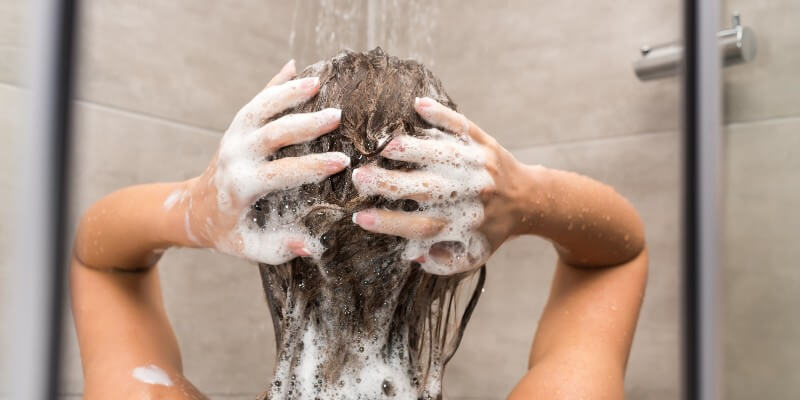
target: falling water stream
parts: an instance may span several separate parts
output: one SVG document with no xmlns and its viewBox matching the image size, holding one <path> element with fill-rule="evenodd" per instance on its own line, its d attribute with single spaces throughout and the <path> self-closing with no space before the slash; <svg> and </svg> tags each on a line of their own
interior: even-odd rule
<svg viewBox="0 0 800 400">
<path fill-rule="evenodd" d="M 300 65 L 308 65 L 333 55 L 342 49 L 361 51 L 380 46 L 389 54 L 403 58 L 415 59 L 431 67 L 434 62 L 434 36 L 437 26 L 439 7 L 436 1 L 412 0 L 296 0 L 293 13 L 292 27 L 288 40 L 290 50 Z"/>
</svg>

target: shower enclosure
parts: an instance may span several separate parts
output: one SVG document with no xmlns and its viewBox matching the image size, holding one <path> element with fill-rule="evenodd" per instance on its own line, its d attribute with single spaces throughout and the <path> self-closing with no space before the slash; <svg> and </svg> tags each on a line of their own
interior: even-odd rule
<svg viewBox="0 0 800 400">
<path fill-rule="evenodd" d="M 800 157 L 800 31 L 794 28 L 800 8 L 795 0 L 651 1 L 602 1 L 242 0 L 236 1 L 0 0 L 0 184 L 2 209 L 0 279 L 3 310 L 0 316 L 0 359 L 0 400 L 23 398 L 80 399 L 83 381 L 75 334 L 62 289 L 64 259 L 77 216 L 103 194 L 133 183 L 186 179 L 203 171 L 232 115 L 291 57 L 301 68 L 345 48 L 360 50 L 381 46 L 388 54 L 421 60 L 438 75 L 460 110 L 526 163 L 576 171 L 611 184 L 634 204 L 645 221 L 650 263 L 649 282 L 627 370 L 626 391 L 629 399 L 707 399 L 798 398 L 800 392 L 795 365 L 800 361 L 800 323 L 793 306 L 800 301 L 800 249 L 793 236 L 799 227 Z M 255 268 L 241 260 L 200 250 L 180 249 L 167 252 L 160 266 L 166 306 L 181 345 L 186 376 L 213 399 L 251 399 L 266 388 L 275 356 L 273 331 Z M 529 346 L 551 282 L 555 256 L 549 244 L 535 238 L 518 238 L 504 245 L 489 262 L 486 288 L 444 381 L 447 399 L 502 399 L 526 371 Z M 757 52 L 743 64 L 722 69 L 717 33 L 728 27 L 735 12 L 754 34 Z M 670 55 L 674 71 L 640 82 L 631 64 L 675 39 L 683 52 Z M 69 171 L 53 164 L 61 153 L 71 159 Z M 73 86 L 66 85 L 66 66 L 74 65 Z M 67 52 L 71 31 L 75 53 Z M 27 142 L 29 152 L 15 151 Z M 69 180 L 56 179 L 66 170 Z"/>
</svg>

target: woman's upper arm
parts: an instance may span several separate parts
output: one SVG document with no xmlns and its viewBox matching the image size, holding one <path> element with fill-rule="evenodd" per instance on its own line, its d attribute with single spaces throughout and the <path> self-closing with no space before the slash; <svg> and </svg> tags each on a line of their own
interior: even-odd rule
<svg viewBox="0 0 800 400">
<path fill-rule="evenodd" d="M 509 399 L 624 399 L 623 378 L 646 285 L 648 264 L 647 251 L 643 251 L 631 261 L 612 267 L 594 268 L 576 268 L 559 260 L 548 301 L 539 323 L 529 359 L 529 370 L 511 393 Z"/>
<path fill-rule="evenodd" d="M 88 268 L 73 258 L 70 275 L 72 309 L 82 358 L 84 378 L 84 399 L 125 399 L 154 398 L 200 399 L 204 397 L 183 377 L 180 354 L 177 342 L 164 310 L 157 268 L 153 267 L 139 272 L 120 272 Z"/>
</svg>

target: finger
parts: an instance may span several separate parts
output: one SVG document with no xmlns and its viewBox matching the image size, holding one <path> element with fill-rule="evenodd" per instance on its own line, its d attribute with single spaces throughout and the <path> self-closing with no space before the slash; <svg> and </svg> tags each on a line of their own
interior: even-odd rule
<svg viewBox="0 0 800 400">
<path fill-rule="evenodd" d="M 451 109 L 428 97 L 415 98 L 414 108 L 425 120 L 434 125 L 456 134 L 465 135 L 470 137 L 482 145 L 491 142 L 491 137 L 487 134 L 479 127 L 468 119 L 463 115 Z"/>
<path fill-rule="evenodd" d="M 262 154 L 271 154 L 279 149 L 288 145 L 306 142 L 314 139 L 333 130 L 340 125 L 341 109 L 329 108 L 317 112 L 297 114 L 289 114 L 269 123 L 256 131 L 253 135 L 251 140 L 255 141 Z"/>
<path fill-rule="evenodd" d="M 309 257 L 317 259 L 321 256 L 324 251 L 324 248 L 318 240 L 306 234 L 300 234 L 296 233 L 289 236 L 283 240 L 283 245 L 290 255 L 286 257 L 294 256 L 301 257 Z"/>
<path fill-rule="evenodd" d="M 431 138 L 433 139 L 422 139 L 405 135 L 401 135 L 394 138 L 381 152 L 382 156 L 394 160 L 426 164 L 434 163 L 439 164 L 466 163 L 477 164 L 481 162 L 482 156 L 477 150 L 456 142 Z"/>
<path fill-rule="evenodd" d="M 295 60 L 291 58 L 281 69 L 268 83 L 265 88 L 281 84 L 286 82 L 293 78 L 296 74 Z"/>
<path fill-rule="evenodd" d="M 244 107 L 245 113 L 248 119 L 246 122 L 252 125 L 263 125 L 268 119 L 281 112 L 287 109 L 301 104 L 316 95 L 319 89 L 319 78 L 315 77 L 309 77 L 289 81 L 284 83 L 267 88 L 261 92 Z"/>
<path fill-rule="evenodd" d="M 430 273 L 438 275 L 448 275 L 462 272 L 479 267 L 485 264 L 490 253 L 488 250 L 488 243 L 484 237 L 478 237 L 473 234 L 468 237 L 466 241 L 461 240 L 451 240 L 439 241 L 430 245 L 426 252 L 413 260 L 419 262 L 422 269 Z M 412 254 L 404 254 L 404 256 L 409 256 Z"/>
<path fill-rule="evenodd" d="M 446 223 L 441 219 L 424 216 L 416 213 L 373 209 L 367 209 L 353 214 L 353 222 L 368 231 L 383 234 L 393 235 L 403 237 L 409 239 L 422 239 L 431 237 L 440 232 L 444 227 Z"/>
<path fill-rule="evenodd" d="M 308 257 L 312 255 L 311 251 L 306 247 L 305 240 L 299 239 L 295 239 L 293 240 L 287 240 L 287 246 L 289 251 L 293 254 L 297 256 L 304 257 Z"/>
<path fill-rule="evenodd" d="M 353 182 L 360 194 L 367 195 L 379 195 L 393 200 L 404 199 L 411 199 L 419 201 L 425 201 L 435 198 L 443 198 L 445 192 L 449 193 L 454 190 L 455 185 L 440 176 L 423 171 L 412 171 L 408 172 L 383 169 L 371 166 L 367 166 L 353 170 L 352 178 Z"/>
<path fill-rule="evenodd" d="M 299 186 L 312 183 L 318 183 L 329 176 L 339 172 L 350 165 L 350 158 L 343 153 L 335 152 L 319 153 L 298 157 L 288 157 L 265 163 L 256 173 L 256 181 L 260 183 L 259 190 L 251 195 L 250 202 L 266 194 Z"/>
<path fill-rule="evenodd" d="M 319 241 L 305 233 L 297 231 L 243 230 L 240 234 L 239 244 L 232 254 L 240 256 L 254 261 L 271 265 L 279 265 L 298 257 L 309 257 L 318 259 L 325 250 Z"/>
<path fill-rule="evenodd" d="M 454 243 L 460 244 L 460 242 L 439 242 L 434 244 L 433 244 L 429 250 L 428 254 L 432 259 L 435 262 L 440 265 L 451 266 L 456 258 L 455 255 L 460 251 Z"/>
</svg>

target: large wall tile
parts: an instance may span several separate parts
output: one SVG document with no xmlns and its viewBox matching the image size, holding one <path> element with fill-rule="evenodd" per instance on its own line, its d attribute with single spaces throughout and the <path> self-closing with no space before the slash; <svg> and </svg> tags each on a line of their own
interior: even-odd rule
<svg viewBox="0 0 800 400">
<path fill-rule="evenodd" d="M 625 1 L 616 3 L 576 1 L 518 1 L 471 2 L 469 8 L 459 1 L 447 1 L 442 4 L 440 13 L 447 16 L 448 23 L 441 23 L 434 39 L 436 55 L 435 70 L 462 111 L 508 147 L 516 148 L 536 144 L 676 129 L 678 121 L 678 84 L 675 78 L 644 83 L 637 80 L 631 64 L 637 58 L 639 46 L 678 39 L 680 2 L 673 0 L 660 0 L 648 2 Z"/>
<path fill-rule="evenodd" d="M 7 329 L 9 325 L 5 320 L 6 314 L 7 284 L 8 268 L 11 268 L 9 257 L 11 246 L 9 242 L 14 232 L 12 223 L 13 207 L 17 200 L 16 192 L 18 167 L 16 165 L 18 160 L 16 148 L 19 142 L 20 133 L 21 117 L 23 110 L 24 92 L 19 89 L 5 85 L 0 85 L 0 194 L 0 237 L 0 394 L 4 393 L 7 387 L 6 376 L 6 351 Z"/>
<path fill-rule="evenodd" d="M 516 156 L 524 162 L 575 171 L 611 184 L 634 204 L 644 218 L 651 261 L 648 287 L 627 372 L 627 390 L 632 399 L 675 399 L 679 397 L 679 258 L 678 137 L 676 133 L 663 133 L 571 144 L 538 147 L 517 151 Z M 489 261 L 487 287 L 459 351 L 449 367 L 445 387 L 450 396 L 494 399 L 504 397 L 527 369 L 527 358 L 538 318 L 547 296 L 555 262 L 555 252 L 544 242 L 534 238 L 521 238 L 508 243 Z"/>
<path fill-rule="evenodd" d="M 24 0 L 0 0 L 0 82 L 9 83 L 19 83 L 25 78 L 22 76 L 23 70 L 25 40 L 26 32 L 25 17 L 27 13 L 28 1 Z"/>
<path fill-rule="evenodd" d="M 797 27 L 797 22 L 800 17 L 800 2 L 793 0 L 727 0 L 723 2 L 726 14 L 722 26 L 730 26 L 730 15 L 734 12 L 741 13 L 742 22 L 754 30 L 757 41 L 757 56 L 749 63 L 724 69 L 724 88 L 725 120 L 729 122 L 752 121 L 777 117 L 800 116 L 800 76 L 797 72 L 800 68 L 800 31 Z"/>
<path fill-rule="evenodd" d="M 264 388 L 271 372 L 274 353 L 273 333 L 257 270 L 254 266 L 227 256 L 198 250 L 170 250 L 160 264 L 166 305 L 182 348 L 186 375 L 202 390 L 214 394 L 256 394 Z M 102 195 L 127 185 L 146 182 L 180 180 L 196 175 L 204 169 L 216 149 L 220 136 L 209 132 L 85 103 L 78 103 L 76 109 L 78 114 L 74 182 L 75 192 L 73 208 L 75 216 Z M 80 363 L 73 326 L 69 322 L 65 336 L 66 344 L 62 390 L 66 393 L 80 393 L 82 386 Z"/>
<path fill-rule="evenodd" d="M 797 237 L 800 230 L 800 200 L 800 118 L 734 125 L 727 128 L 726 193 L 724 252 L 724 322 L 727 399 L 773 398 L 778 399 L 800 398 L 800 383 L 797 372 L 800 353 L 797 341 L 800 336 L 800 321 L 797 310 L 800 300 L 800 249 L 797 245 Z"/>
<path fill-rule="evenodd" d="M 273 327 L 261 284 L 260 276 L 255 265 L 233 257 L 199 250 L 176 251 L 162 262 L 162 275 L 165 287 L 165 299 L 177 333 L 182 336 L 181 344 L 187 373 L 202 391 L 210 393 L 259 393 L 268 388 L 274 367 L 275 347 Z"/>
<path fill-rule="evenodd" d="M 134 2 L 124 1 L 90 0 L 83 3 L 82 21 L 79 39 L 80 55 L 78 94 L 80 98 L 125 109 L 176 120 L 195 126 L 210 127 L 222 132 L 239 108 L 255 95 L 291 56 L 289 49 L 289 37 L 293 21 L 293 3 L 284 1 L 241 0 L 233 2 L 199 1 L 192 0 L 170 1 L 147 0 Z"/>
<path fill-rule="evenodd" d="M 5 222 L 0 225 L 0 278 L 2 276 L 5 257 L 7 253 L 9 236 L 12 232 L 10 223 L 5 223 L 13 216 L 12 207 L 18 199 L 16 190 L 19 170 L 18 164 L 19 160 L 17 146 L 21 144 L 21 128 L 24 109 L 25 91 L 14 87 L 0 84 L 0 194 L 0 221 Z"/>
</svg>

